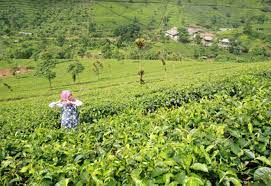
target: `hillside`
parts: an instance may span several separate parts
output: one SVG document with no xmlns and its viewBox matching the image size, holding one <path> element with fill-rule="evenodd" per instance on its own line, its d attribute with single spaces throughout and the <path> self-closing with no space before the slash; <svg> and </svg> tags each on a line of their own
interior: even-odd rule
<svg viewBox="0 0 271 186">
<path fill-rule="evenodd" d="M 117 26 L 133 21 L 136 17 L 143 26 L 147 29 L 158 29 L 162 20 L 166 17 L 168 19 L 166 26 L 168 28 L 172 26 L 178 26 L 185 24 L 208 26 L 213 29 L 217 26 L 224 27 L 232 27 L 232 24 L 241 25 L 240 21 L 243 19 L 248 19 L 254 16 L 266 16 L 269 20 L 271 14 L 263 11 L 264 7 L 271 7 L 270 2 L 260 3 L 265 1 L 249 0 L 242 1 L 240 0 L 235 1 L 229 0 L 220 1 L 212 0 L 208 0 L 202 1 L 198 0 L 156 1 L 140 1 L 136 0 L 130 1 L 108 1 L 104 0 L 100 1 L 49 1 L 13 0 L 9 1 L 1 0 L 0 8 L 3 10 L 9 7 L 14 7 L 20 11 L 24 11 L 24 16 L 31 17 L 35 17 L 39 13 L 41 9 L 46 9 L 41 13 L 46 13 L 47 9 L 54 11 L 55 9 L 55 16 L 49 15 L 56 18 L 63 17 L 61 21 L 67 16 L 67 9 L 73 10 L 67 19 L 75 19 L 73 21 L 79 18 L 80 14 L 85 16 L 85 19 L 80 22 L 92 21 L 97 24 L 99 30 L 109 30 Z M 70 25 L 64 25 L 60 25 L 65 28 Z M 45 23 L 50 21 L 44 20 Z M 56 19 L 55 22 L 60 21 Z"/>
<path fill-rule="evenodd" d="M 184 58 L 194 58 L 205 57 L 226 60 L 248 61 L 249 60 L 261 60 L 270 56 L 271 26 L 270 0 L 260 1 L 255 0 L 237 1 L 227 0 L 221 1 L 211 0 L 201 1 L 197 0 L 155 1 L 139 1 L 135 0 L 129 1 L 32 1 L 28 0 L 12 1 L 1 0 L 0 7 L 2 17 L 0 20 L 0 32 L 4 41 L 2 56 L 6 48 L 7 57 L 16 58 L 37 58 L 46 50 L 50 52 L 54 52 L 57 58 L 69 58 L 73 55 L 77 55 L 85 57 L 94 54 L 98 51 L 103 52 L 104 58 L 138 58 L 133 42 L 136 37 L 144 37 L 148 42 L 146 53 L 142 56 L 146 59 L 159 59 L 158 51 L 164 51 L 164 57 L 173 60 Z M 233 41 L 238 40 L 237 44 L 232 43 L 233 51 L 215 49 L 216 45 L 212 48 L 203 48 L 199 45 L 193 42 L 187 43 L 175 42 L 165 38 L 165 31 L 173 27 L 182 28 L 196 27 L 195 26 L 215 34 L 215 42 L 218 42 L 225 37 Z M 33 34 L 31 38 L 25 36 L 20 32 L 24 32 Z M 19 55 L 17 50 L 21 50 L 25 46 L 29 47 L 27 51 L 20 51 Z M 236 50 L 248 51 L 242 53 Z M 110 50 L 106 54 L 104 50 Z M 261 51 L 253 50 L 260 48 Z M 249 32 L 244 32 L 248 28 Z M 227 30 L 221 32 L 221 29 Z M 68 48 L 72 45 L 72 49 Z"/>
</svg>

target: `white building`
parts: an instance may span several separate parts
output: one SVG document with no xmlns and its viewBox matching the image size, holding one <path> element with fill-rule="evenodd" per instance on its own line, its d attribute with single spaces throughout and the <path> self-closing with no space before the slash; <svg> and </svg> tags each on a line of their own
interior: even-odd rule
<svg viewBox="0 0 271 186">
<path fill-rule="evenodd" d="M 223 48 L 229 48 L 230 44 L 230 40 L 226 38 L 223 39 L 219 41 L 219 46 Z"/>
<path fill-rule="evenodd" d="M 166 31 L 165 34 L 165 36 L 170 37 L 172 39 L 176 41 L 178 41 L 179 37 L 179 33 L 177 27 L 175 27 L 171 28 L 171 29 Z"/>
</svg>

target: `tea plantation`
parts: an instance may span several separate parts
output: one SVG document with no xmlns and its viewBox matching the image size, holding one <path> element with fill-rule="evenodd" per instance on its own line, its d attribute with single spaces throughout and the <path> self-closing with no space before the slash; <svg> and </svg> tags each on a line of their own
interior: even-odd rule
<svg viewBox="0 0 271 186">
<path fill-rule="evenodd" d="M 125 61 L 105 60 L 103 71 L 97 76 L 87 68 L 81 75 L 78 82 L 72 83 L 70 74 L 65 71 L 68 62 L 58 63 L 56 67 L 57 77 L 52 82 L 52 89 L 48 89 L 48 82 L 44 79 L 34 76 L 34 72 L 8 77 L 0 80 L 12 87 L 12 91 L 1 85 L 0 90 L 0 124 L 1 128 L 0 159 L 1 163 L 0 174 L 0 181 L 1 185 L 151 185 L 184 185 L 188 186 L 219 185 L 271 185 L 271 150 L 270 146 L 271 126 L 271 62 L 256 63 L 204 62 L 167 62 L 167 71 L 164 71 L 160 61 Z M 65 129 L 60 127 L 60 110 L 48 108 L 50 102 L 59 99 L 59 92 L 64 89 L 70 89 L 78 99 L 82 100 L 84 104 L 80 109 L 80 125 L 74 129 Z M 138 81 L 137 69 L 140 65 L 144 67 L 145 73 L 144 78 L 145 84 L 140 85 Z M 86 68 L 90 62 L 83 59 L 82 63 Z"/>
</svg>

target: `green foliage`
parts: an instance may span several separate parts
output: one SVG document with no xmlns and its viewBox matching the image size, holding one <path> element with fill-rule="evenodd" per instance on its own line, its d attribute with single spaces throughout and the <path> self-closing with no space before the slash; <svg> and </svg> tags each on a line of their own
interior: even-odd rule
<svg viewBox="0 0 271 186">
<path fill-rule="evenodd" d="M 100 60 L 96 60 L 93 64 L 92 72 L 93 71 L 98 77 L 99 80 L 99 76 L 104 66 L 103 65 L 101 61 Z"/>
<path fill-rule="evenodd" d="M 239 55 L 241 52 L 241 42 L 238 40 L 233 39 L 229 42 L 231 43 L 229 48 L 229 52 L 233 54 Z"/>
<path fill-rule="evenodd" d="M 133 20 L 135 21 L 131 24 L 127 25 L 122 25 L 115 29 L 114 31 L 114 35 L 118 37 L 119 37 L 119 41 L 122 43 L 126 41 L 133 41 L 137 38 L 138 38 L 140 34 L 141 28 L 137 20 Z"/>
<path fill-rule="evenodd" d="M 64 37 L 63 32 L 61 35 L 61 33 L 57 35 L 56 40 L 58 46 L 62 47 L 64 45 L 65 41 L 65 35 Z"/>
<path fill-rule="evenodd" d="M 266 44 L 270 47 L 268 48 L 271 48 L 271 35 L 268 35 L 265 39 Z"/>
<path fill-rule="evenodd" d="M 110 42 L 106 42 L 106 44 L 102 47 L 101 51 L 104 58 L 111 58 L 113 54 L 113 47 Z"/>
<path fill-rule="evenodd" d="M 56 70 L 62 76 L 55 79 L 55 88 L 49 91 L 36 79 L 29 74 L 20 79 L 11 77 L 4 80 L 15 89 L 7 93 L 11 97 L 5 97 L 1 94 L 0 120 L 2 140 L 0 146 L 1 152 L 0 181 L 1 185 L 13 184 L 18 185 L 53 185 L 57 184 L 82 185 L 131 185 L 136 184 L 155 185 L 185 185 L 238 185 L 250 182 L 263 182 L 254 180 L 254 175 L 257 169 L 264 167 L 270 168 L 270 152 L 268 148 L 270 144 L 270 76 L 269 63 L 241 64 L 231 63 L 173 62 L 167 60 L 168 81 L 164 81 L 161 77 L 164 73 L 161 67 L 161 61 L 141 61 L 147 73 L 145 86 L 138 85 L 137 78 L 134 69 L 138 66 L 138 62 L 134 60 L 122 64 L 115 60 L 111 63 L 113 70 L 109 81 L 104 78 L 99 81 L 91 77 L 90 68 L 80 74 L 82 83 L 80 87 L 72 85 L 67 87 L 67 81 L 70 75 L 64 72 L 69 62 L 59 61 Z M 70 130 L 60 128 L 59 121 L 60 117 L 59 110 L 53 110 L 47 107 L 49 102 L 58 98 L 59 90 L 63 87 L 71 89 L 75 92 L 75 96 L 84 102 L 84 106 L 80 110 L 80 124 L 76 129 Z M 105 60 L 103 64 L 106 72 L 110 61 Z M 82 64 L 90 65 L 90 60 L 81 60 Z M 44 58 L 52 58 L 48 53 Z M 102 77 L 108 77 L 106 73 Z M 81 88 L 85 90 L 80 93 Z M 29 96 L 24 97 L 24 93 Z"/>
<path fill-rule="evenodd" d="M 143 78 L 145 73 L 145 71 L 144 70 L 140 70 L 139 72 L 138 70 L 139 80 L 140 84 L 144 84 L 145 82 Z"/>
<path fill-rule="evenodd" d="M 251 50 L 251 54 L 254 56 L 266 56 L 267 55 L 266 50 L 267 49 L 260 47 L 256 47 L 258 48 L 255 48 Z"/>
<path fill-rule="evenodd" d="M 264 13 L 263 15 L 255 16 L 252 17 L 253 21 L 254 20 L 259 24 L 264 24 L 267 20 L 268 22 L 268 18 Z"/>
<path fill-rule="evenodd" d="M 68 65 L 67 70 L 70 74 L 71 73 L 74 84 L 76 82 L 77 78 L 79 75 L 79 74 L 83 72 L 85 68 L 84 67 L 81 63 L 76 61 L 77 62 L 72 63 Z"/>
<path fill-rule="evenodd" d="M 92 22 L 90 22 L 88 26 L 88 29 L 90 33 L 95 33 L 97 29 L 96 28 L 96 24 Z"/>
<path fill-rule="evenodd" d="M 251 24 L 248 22 L 247 22 L 244 27 L 243 32 L 244 34 L 251 35 L 253 31 L 252 28 Z"/>
<path fill-rule="evenodd" d="M 180 28 L 178 29 L 179 33 L 179 41 L 184 42 L 182 43 L 187 43 L 191 40 L 189 40 L 189 36 L 188 32 L 186 28 Z"/>
<path fill-rule="evenodd" d="M 266 6 L 267 7 L 262 7 L 261 11 L 262 10 L 264 12 L 271 12 L 271 8 Z"/>
<path fill-rule="evenodd" d="M 199 58 L 202 56 L 204 56 L 206 53 L 206 49 L 202 46 L 198 47 L 200 48 L 195 48 L 194 51 L 194 58 L 198 59 Z"/>
<path fill-rule="evenodd" d="M 192 1 L 190 6 L 187 1 L 182 1 L 168 2 L 167 11 L 164 13 L 165 2 L 152 3 L 148 1 L 141 3 L 137 1 L 131 2 L 125 5 L 120 2 L 105 2 L 93 3 L 93 1 L 80 2 L 70 1 L 66 2 L 62 1 L 44 1 L 44 4 L 39 1 L 22 0 L 14 2 L 4 0 L 0 6 L 0 30 L 1 40 L 0 55 L 7 53 L 12 57 L 18 59 L 28 59 L 33 58 L 37 59 L 45 51 L 52 51 L 56 59 L 66 59 L 74 57 L 76 55 L 83 57 L 91 50 L 103 50 L 104 44 L 104 40 L 109 39 L 112 43 L 112 51 L 105 54 L 106 58 L 130 58 L 134 59 L 138 58 L 135 51 L 130 50 L 135 38 L 143 36 L 154 45 L 159 45 L 161 41 L 164 45 L 164 48 L 168 49 L 172 55 L 171 59 L 178 59 L 179 52 L 185 58 L 193 58 L 193 50 L 186 50 L 192 46 L 186 43 L 190 40 L 186 33 L 183 34 L 183 40 L 185 47 L 180 42 L 177 50 L 170 47 L 174 41 L 165 41 L 165 30 L 173 26 L 188 26 L 197 25 L 206 29 L 206 31 L 218 31 L 219 28 L 235 28 L 224 33 L 230 37 L 237 33 L 238 37 L 242 37 L 241 33 L 241 28 L 245 28 L 244 32 L 250 36 L 249 40 L 252 41 L 245 44 L 248 49 L 254 48 L 254 43 L 266 44 L 266 39 L 264 35 L 269 33 L 269 24 L 270 16 L 260 10 L 263 7 L 268 8 L 268 2 L 255 0 L 242 2 L 238 1 L 222 2 L 217 2 L 213 0 L 203 3 L 198 0 Z M 160 57 L 155 57 L 153 51 L 146 51 L 146 55 L 141 56 L 145 59 L 157 59 Z M 240 58 L 240 56 L 233 57 L 234 53 L 229 54 L 224 51 L 223 55 L 229 58 Z M 124 51 L 128 51 L 125 55 L 119 54 L 115 47 L 120 48 Z M 252 56 L 245 54 L 244 62 Z M 252 12 L 248 6 L 255 7 Z M 21 34 L 30 32 L 32 35 Z M 246 24 L 251 24 L 251 30 Z M 220 37 L 220 32 L 217 32 L 217 36 Z M 201 43 L 198 39 L 196 43 Z M 268 55 L 263 58 L 267 59 Z"/>
<path fill-rule="evenodd" d="M 56 76 L 56 73 L 52 70 L 54 69 L 56 65 L 56 61 L 49 55 L 45 55 L 47 56 L 44 56 L 44 58 L 38 66 L 36 70 L 36 71 L 35 75 L 40 76 L 47 79 L 49 82 L 50 88 L 52 87 L 51 82 Z"/>
<path fill-rule="evenodd" d="M 261 167 L 257 169 L 254 174 L 254 180 L 257 181 L 262 182 L 267 185 L 271 182 L 271 168 L 267 167 Z"/>
<path fill-rule="evenodd" d="M 196 34 L 195 39 L 196 44 L 201 44 L 202 39 L 201 38 L 199 34 Z"/>
<path fill-rule="evenodd" d="M 0 10 L 0 34 L 9 34 L 13 32 L 17 31 L 25 26 L 24 23 L 25 18 L 26 20 L 25 14 L 20 10 L 14 7 L 8 7 L 4 10 Z"/>
<path fill-rule="evenodd" d="M 28 41 L 24 41 L 24 42 L 17 44 L 7 50 L 7 56 L 8 54 L 11 58 L 18 59 L 28 59 L 32 57 L 34 53 L 36 53 L 38 49 L 37 50 L 37 46 L 34 42 Z"/>
<path fill-rule="evenodd" d="M 20 112 L 25 105 L 15 105 L 2 109 L 6 117 L 0 119 L 2 126 L 1 135 L 3 139 L 1 145 L 1 184 L 39 184 L 75 185 L 85 184 L 98 185 L 150 184 L 169 185 L 233 185 L 240 186 L 245 183 L 258 183 L 268 185 L 270 177 L 270 152 L 268 148 L 270 144 L 270 128 L 268 124 L 271 117 L 270 112 L 270 71 L 262 71 L 240 76 L 235 76 L 225 80 L 194 87 L 168 90 L 162 89 L 154 94 L 148 94 L 133 100 L 122 106 L 117 102 L 106 102 L 106 105 L 96 105 L 92 103 L 81 110 L 82 124 L 75 130 L 58 129 L 57 125 L 59 116 L 56 112 L 34 103 L 29 104 L 23 115 L 19 117 L 13 111 Z M 156 107 L 156 111 L 145 113 L 144 111 L 149 106 Z M 254 128 L 248 130 L 248 123 Z M 22 120 L 22 116 L 24 120 L 24 125 L 20 125 Z"/>
</svg>

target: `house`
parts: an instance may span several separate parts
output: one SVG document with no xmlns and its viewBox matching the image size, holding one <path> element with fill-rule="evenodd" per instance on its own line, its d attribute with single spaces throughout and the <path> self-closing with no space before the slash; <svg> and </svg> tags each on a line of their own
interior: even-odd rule
<svg viewBox="0 0 271 186">
<path fill-rule="evenodd" d="M 225 38 L 221 40 L 220 39 L 219 46 L 222 48 L 229 48 L 230 44 L 230 40 L 226 38 Z"/>
<path fill-rule="evenodd" d="M 171 28 L 171 29 L 166 31 L 165 34 L 165 36 L 170 37 L 172 39 L 176 41 L 178 41 L 179 37 L 179 33 L 177 27 L 175 27 Z"/>
<path fill-rule="evenodd" d="M 196 35 L 202 32 L 203 32 L 203 30 L 199 28 L 193 27 L 188 27 L 187 30 L 188 34 L 194 38 L 196 37 Z"/>
<path fill-rule="evenodd" d="M 205 46 L 211 46 L 213 42 L 215 35 L 214 34 L 209 32 L 204 32 L 206 33 L 201 33 L 200 36 L 202 39 L 202 44 Z"/>
</svg>

